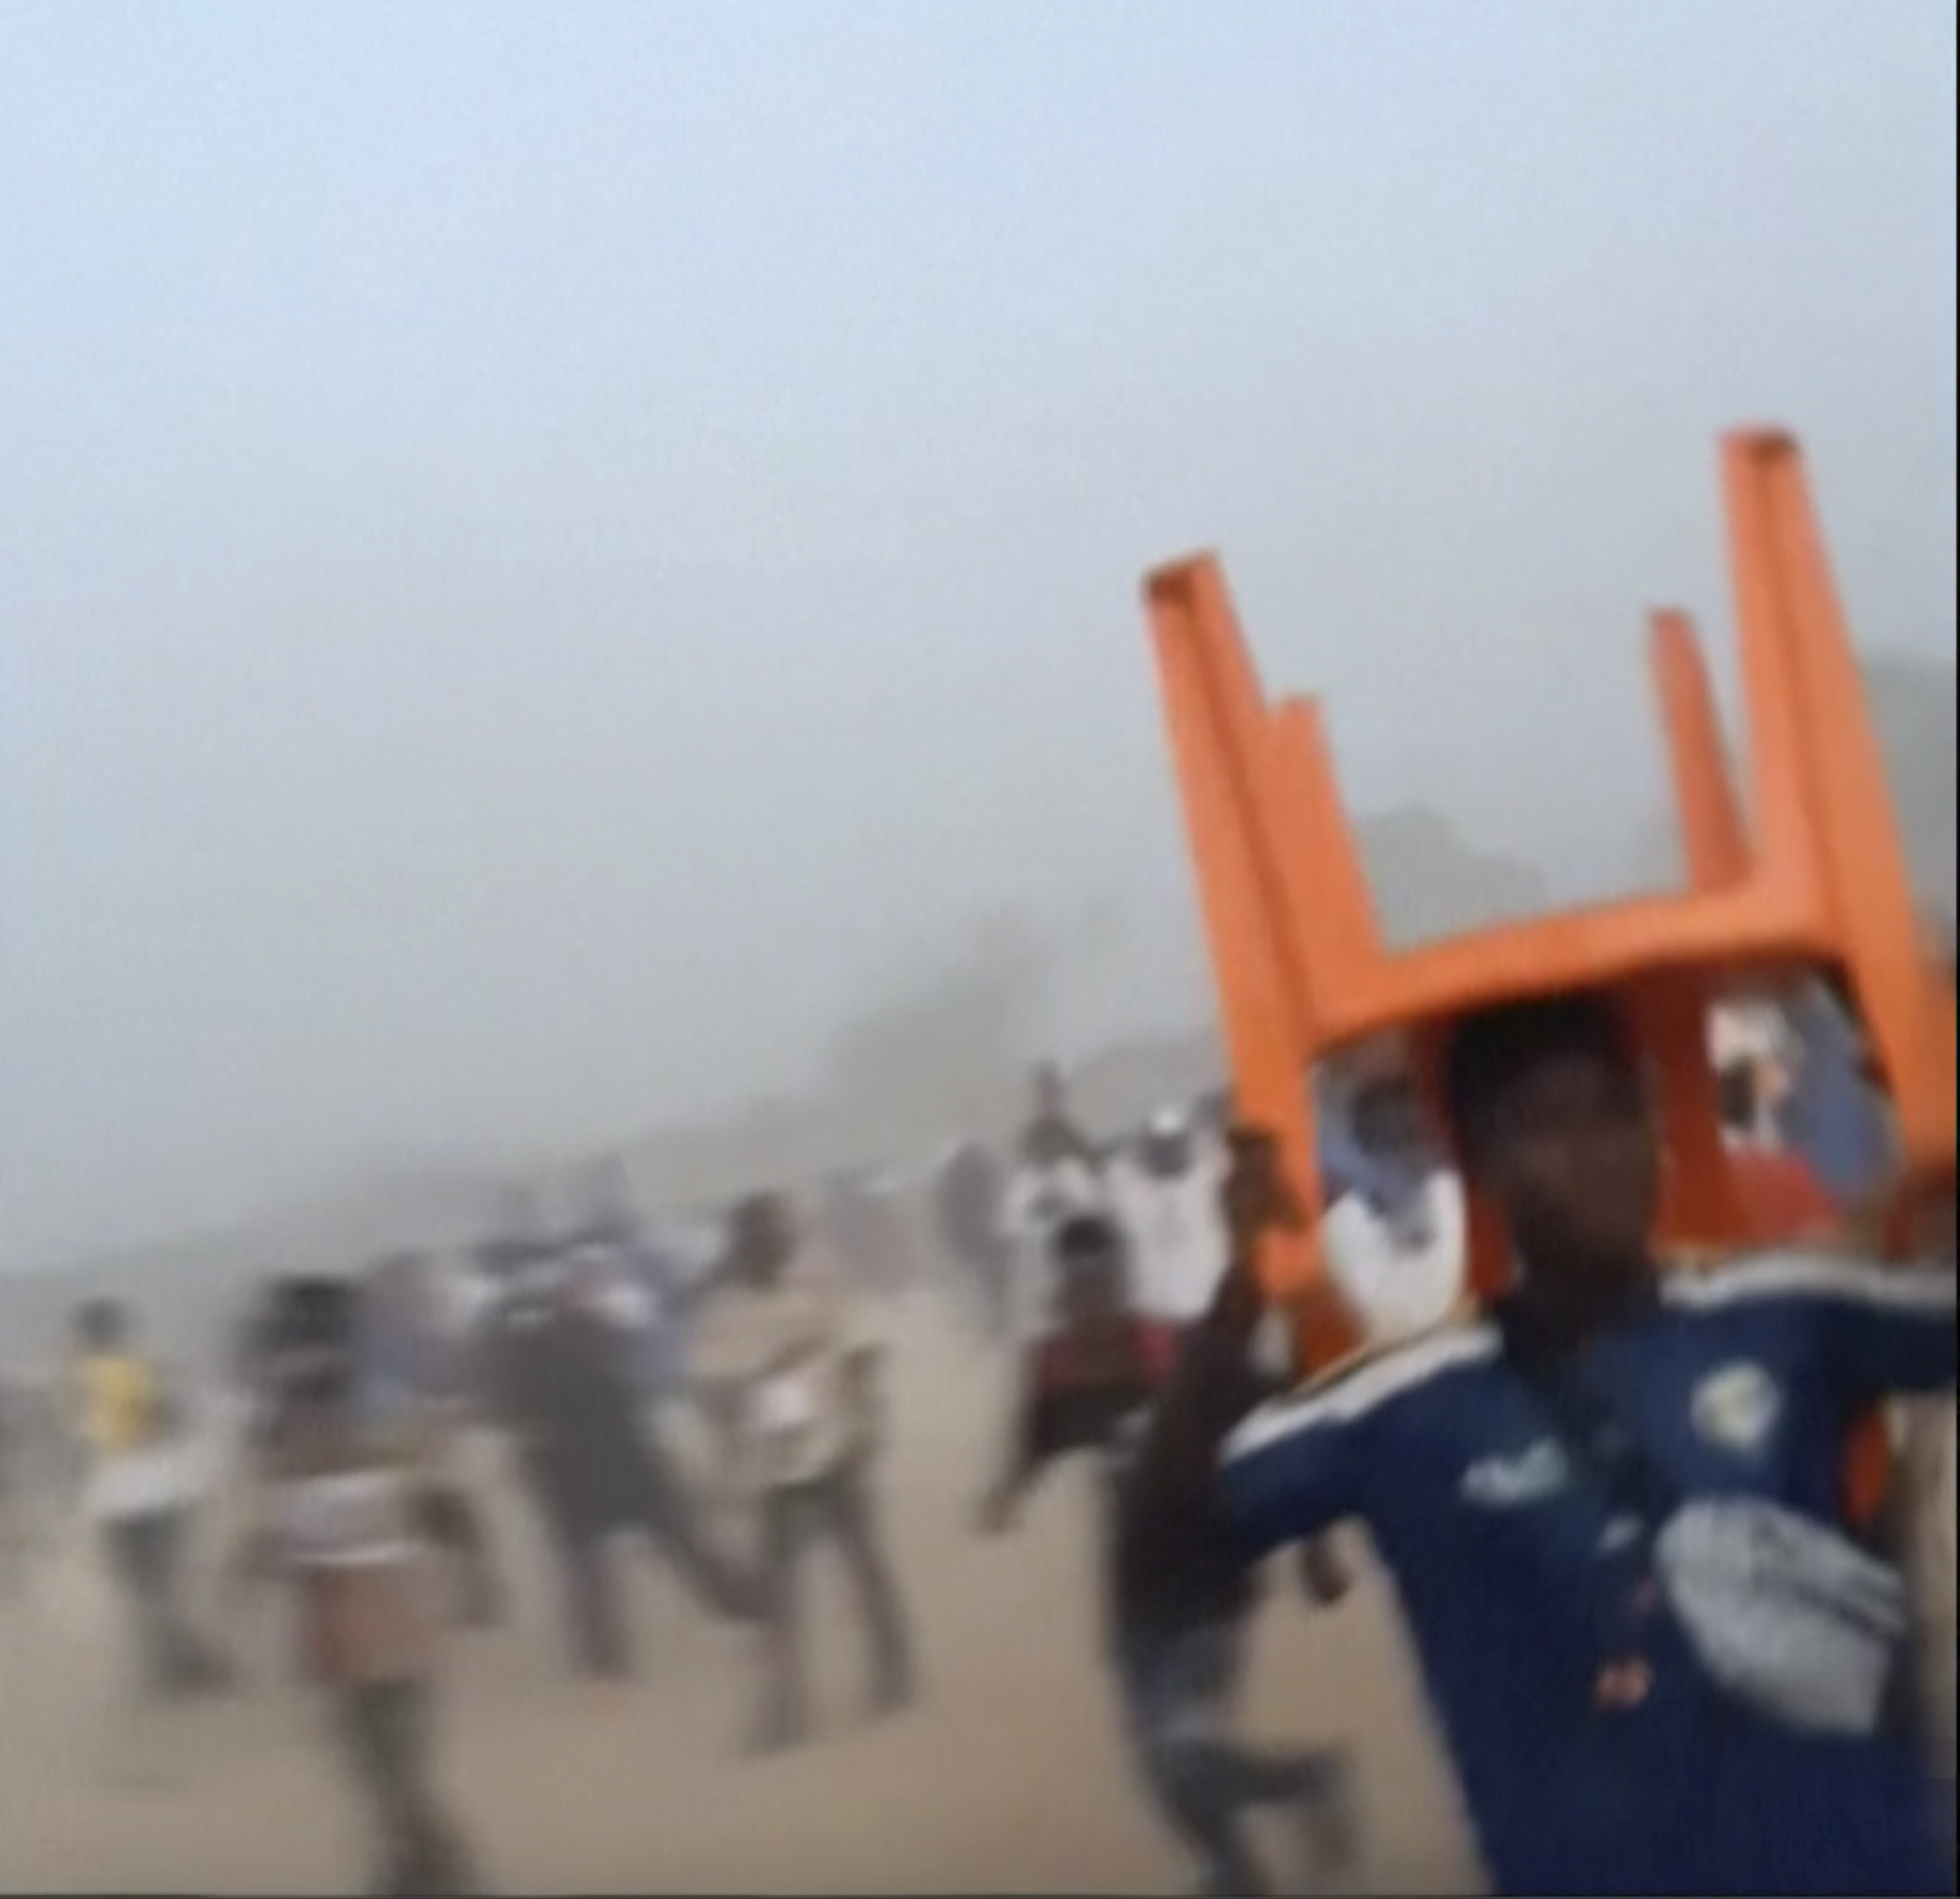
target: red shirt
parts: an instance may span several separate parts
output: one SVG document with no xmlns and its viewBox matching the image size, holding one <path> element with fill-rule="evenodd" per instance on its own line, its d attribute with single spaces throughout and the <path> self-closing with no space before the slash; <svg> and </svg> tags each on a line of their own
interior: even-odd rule
<svg viewBox="0 0 1960 1899">
<path fill-rule="evenodd" d="M 1838 1212 L 1815 1171 L 1800 1155 L 1775 1149 L 1744 1148 L 1732 1153 L 1731 1165 L 1753 1241 L 1762 1245 L 1779 1245 L 1828 1233 L 1839 1224 Z"/>
</svg>

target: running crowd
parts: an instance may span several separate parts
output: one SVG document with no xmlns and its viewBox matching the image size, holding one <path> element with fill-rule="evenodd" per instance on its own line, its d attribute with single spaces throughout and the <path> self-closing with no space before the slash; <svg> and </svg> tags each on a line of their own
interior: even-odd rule
<svg viewBox="0 0 1960 1899">
<path fill-rule="evenodd" d="M 992 1463 L 975 1471 L 977 1534 L 1010 1534 L 1048 1467 L 1078 1454 L 1100 1474 L 1103 1651 L 1120 1731 L 1140 1786 L 1211 1893 L 1273 1890 L 1246 1823 L 1260 1808 L 1288 1817 L 1302 1877 L 1337 1890 L 1364 1851 L 1355 1775 L 1339 1749 L 1254 1747 L 1237 1735 L 1232 1707 L 1270 1558 L 1309 1608 L 1338 1602 L 1363 1560 L 1345 1527 L 1359 1524 L 1391 1579 L 1492 1879 L 1505 1893 L 1952 1892 L 1952 1695 L 1926 1697 L 1897 1491 L 1858 1482 L 1859 1444 L 1897 1436 L 1898 1400 L 1952 1401 L 1956 1333 L 1950 1204 L 1926 1233 L 1924 1269 L 1870 1264 L 1855 1238 L 1888 1169 L 1886 1117 L 1852 1024 L 1823 987 L 1723 1016 L 1710 1035 L 1727 1131 L 1761 1247 L 1740 1259 L 1667 1271 L 1651 1245 L 1664 1161 L 1639 1068 L 1608 1001 L 1585 995 L 1494 1009 L 1460 1024 L 1446 1058 L 1443 1131 L 1390 1041 L 1316 1078 L 1327 1288 L 1368 1339 L 1352 1360 L 1303 1382 L 1253 1272 L 1262 1238 L 1304 1219 L 1264 1130 L 1233 1124 L 1223 1096 L 1163 1112 L 1114 1142 L 1092 1139 L 1048 1069 L 1011 1153 L 964 1141 L 932 1167 L 923 1199 L 961 1312 L 1013 1372 Z M 342 1756 L 371 1819 L 377 1891 L 465 1893 L 481 1878 L 432 1762 L 434 1659 L 446 1625 L 498 1622 L 507 1592 L 493 1527 L 466 1450 L 472 1431 L 503 1435 L 555 1560 L 568 1662 L 598 1683 L 632 1670 L 614 1568 L 623 1532 L 664 1562 L 710 1615 L 756 1627 L 760 1666 L 748 1747 L 773 1753 L 811 1738 L 799 1578 L 817 1544 L 840 1556 L 870 1637 L 869 1713 L 898 1719 L 921 1690 L 911 1619 L 880 1517 L 879 1455 L 890 1426 L 880 1304 L 919 1274 L 891 1181 L 835 1182 L 816 1209 L 762 1192 L 728 1209 L 707 1244 L 650 1232 L 618 1174 L 594 1183 L 568 1232 L 514 1218 L 464 1263 L 405 1252 L 351 1278 L 280 1278 L 256 1289 L 228 1349 L 252 1495 L 224 1589 L 288 1588 L 300 1611 L 294 1668 L 331 1703 Z M 0 1418 L 0 1533 L 78 1440 L 77 1492 L 126 1603 L 145 1680 L 156 1696 L 224 1692 L 234 1668 L 184 1597 L 183 1553 L 203 1492 L 189 1394 L 172 1389 L 126 1306 L 93 1298 L 74 1315 L 72 1376 L 51 1407 L 12 1393 Z M 1517 1265 L 1511 1291 L 1479 1305 L 1462 1287 L 1468 1188 L 1504 1220 Z M 684 1432 L 710 1446 L 705 1462 L 674 1454 Z"/>
</svg>

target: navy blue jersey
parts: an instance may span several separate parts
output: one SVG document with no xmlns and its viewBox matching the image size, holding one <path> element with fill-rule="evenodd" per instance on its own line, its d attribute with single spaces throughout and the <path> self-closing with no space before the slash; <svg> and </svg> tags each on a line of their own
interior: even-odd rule
<svg viewBox="0 0 1960 1899">
<path fill-rule="evenodd" d="M 1489 1321 L 1424 1336 L 1250 1418 L 1228 1445 L 1222 1476 L 1226 1513 L 1253 1557 L 1353 1516 L 1366 1521 L 1392 1575 L 1493 1875 L 1505 1892 L 1879 1892 L 1951 1890 L 1933 1842 L 1923 1773 L 1908 1745 L 1804 1734 L 1759 1718 L 1715 1688 L 1664 1614 L 1653 1617 L 1643 1647 L 1654 1680 L 1639 1706 L 1603 1711 L 1596 1700 L 1603 1636 L 1634 1599 L 1648 1599 L 1645 1546 L 1628 1540 L 1617 1504 L 1575 1466 L 1542 1401 Z M 1750 1495 L 1834 1523 L 1841 1455 L 1851 1422 L 1887 1395 L 1951 1388 L 1956 1357 L 1954 1276 L 1783 1254 L 1669 1282 L 1645 1316 L 1597 1339 L 1569 1370 L 1570 1383 L 1622 1424 L 1680 1498 Z"/>
</svg>

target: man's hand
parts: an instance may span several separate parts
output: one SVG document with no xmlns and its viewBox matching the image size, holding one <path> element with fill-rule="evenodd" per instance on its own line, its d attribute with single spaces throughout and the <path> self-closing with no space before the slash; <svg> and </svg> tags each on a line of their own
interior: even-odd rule
<svg viewBox="0 0 1960 1899">
<path fill-rule="evenodd" d="M 1302 1543 L 1298 1550 L 1298 1572 L 1303 1593 L 1317 1606 L 1330 1607 L 1345 1599 L 1352 1587 L 1352 1572 L 1339 1543 L 1331 1532 Z"/>
<path fill-rule="evenodd" d="M 1242 1356 L 1248 1349 L 1267 1303 L 1258 1274 L 1258 1248 L 1270 1233 L 1298 1231 L 1304 1218 L 1298 1199 L 1286 1178 L 1275 1140 L 1267 1130 L 1240 1124 L 1229 1132 L 1230 1164 L 1220 1195 L 1231 1245 L 1230 1259 L 1202 1327 L 1215 1349 Z"/>
<path fill-rule="evenodd" d="M 1269 1130 L 1248 1124 L 1236 1124 L 1227 1135 L 1231 1162 L 1222 1189 L 1223 1205 L 1231 1240 L 1238 1250 L 1250 1247 L 1271 1231 L 1298 1231 L 1305 1217 L 1297 1193 L 1285 1173 L 1277 1142 Z"/>
<path fill-rule="evenodd" d="M 1274 1231 L 1297 1231 L 1304 1223 L 1300 1203 L 1283 1174 L 1276 1142 L 1266 1130 L 1241 1125 L 1229 1132 L 1231 1164 L 1221 1191 L 1221 1205 L 1231 1237 L 1232 1258 L 1205 1315 L 1188 1341 L 1154 1411 L 1133 1490 L 1133 1518 L 1150 1528 L 1138 1543 L 1146 1568 L 1174 1561 L 1174 1548 L 1198 1516 L 1224 1437 L 1267 1395 L 1268 1382 L 1257 1375 L 1251 1363 L 1251 1341 L 1268 1303 L 1257 1271 L 1257 1244 Z"/>
</svg>

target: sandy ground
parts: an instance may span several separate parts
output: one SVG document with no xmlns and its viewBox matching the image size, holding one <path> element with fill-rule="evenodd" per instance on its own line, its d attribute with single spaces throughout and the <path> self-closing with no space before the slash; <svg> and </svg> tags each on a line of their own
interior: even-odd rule
<svg viewBox="0 0 1960 1899">
<path fill-rule="evenodd" d="M 970 1532 L 971 1503 L 998 1432 L 999 1368 L 923 1302 L 895 1323 L 896 1445 L 884 1479 L 889 1525 L 922 1648 L 923 1705 L 884 1726 L 858 1719 L 863 1654 L 838 1580 L 814 1579 L 812 1645 L 826 1725 L 815 1746 L 759 1765 L 735 1752 L 756 1674 L 751 1641 L 703 1620 L 655 1563 L 633 1564 L 639 1681 L 601 1700 L 568 1679 L 540 1548 L 518 1498 L 499 1495 L 500 1530 L 520 1592 L 511 1626 L 452 1639 L 443 1687 L 442 1777 L 495 1890 L 506 1892 L 1179 1891 L 1190 1872 L 1129 1783 L 1096 1645 L 1093 1503 L 1083 1468 L 1059 1472 L 1012 1539 L 981 1542 Z M 27 1892 L 339 1892 L 360 1890 L 368 1873 L 352 1809 L 311 1699 L 279 1678 L 277 1601 L 254 1624 L 221 1631 L 249 1665 L 251 1687 L 227 1703 L 133 1719 L 122 1694 L 120 1625 L 76 1551 L 0 1604 L 0 1890 Z M 1277 1589 L 1260 1622 L 1247 1720 L 1251 1732 L 1350 1740 L 1356 1750 L 1370 1837 L 1366 1888 L 1400 1893 L 1474 1891 L 1480 1883 L 1449 1778 L 1430 1742 L 1385 1593 L 1371 1584 L 1337 1612 L 1312 1615 Z"/>
</svg>

